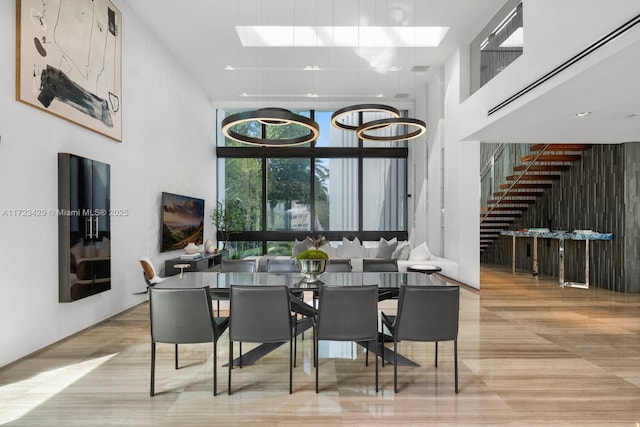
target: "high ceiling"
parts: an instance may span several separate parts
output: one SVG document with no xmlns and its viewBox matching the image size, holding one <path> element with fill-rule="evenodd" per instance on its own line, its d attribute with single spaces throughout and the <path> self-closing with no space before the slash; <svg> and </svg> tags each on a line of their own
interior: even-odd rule
<svg viewBox="0 0 640 427">
<path fill-rule="evenodd" d="M 412 103 L 416 92 L 424 87 L 429 67 L 441 65 L 457 46 L 469 44 L 506 2 L 502 0 L 178 0 L 130 0 L 130 6 L 193 77 L 215 106 L 228 107 L 251 105 L 258 107 L 282 107 L 319 105 L 338 107 L 356 103 L 372 102 L 388 104 L 403 108 Z M 640 140 L 640 42 L 631 45 L 566 82 L 557 86 L 465 138 L 479 141 L 611 143 Z M 273 26 L 320 27 L 369 26 L 441 26 L 449 28 L 438 47 L 367 47 L 367 41 L 360 39 L 351 47 L 243 47 L 235 26 Z M 577 121 L 573 115 L 582 111 L 592 111 L 589 116 Z M 303 35 L 295 35 L 290 42 L 298 44 Z M 319 67 L 318 71 L 307 71 L 307 67 Z"/>
<path fill-rule="evenodd" d="M 418 87 L 424 84 L 426 72 L 412 72 L 412 68 L 440 65 L 460 43 L 469 43 L 504 4 L 505 0 L 237 0 L 132 0 L 129 4 L 161 41 L 195 78 L 214 104 L 223 106 L 239 102 L 282 104 L 301 102 L 309 104 L 309 94 L 314 95 L 312 101 L 323 101 L 340 105 L 382 100 L 376 95 L 383 94 L 385 104 L 412 99 Z M 450 28 L 438 47 L 366 47 L 368 40 L 360 40 L 352 47 L 242 47 L 235 26 L 276 26 L 361 26 L 442 26 Z M 321 71 L 304 71 L 308 66 L 319 67 Z M 235 70 L 225 70 L 230 65 Z"/>
</svg>

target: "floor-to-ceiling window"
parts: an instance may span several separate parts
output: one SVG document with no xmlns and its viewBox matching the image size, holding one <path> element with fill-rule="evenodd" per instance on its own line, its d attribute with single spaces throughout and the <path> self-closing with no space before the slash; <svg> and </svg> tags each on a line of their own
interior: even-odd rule
<svg viewBox="0 0 640 427">
<path fill-rule="evenodd" d="M 316 120 L 320 127 L 320 137 L 312 144 L 284 147 L 265 147 L 238 143 L 225 138 L 220 132 L 216 151 L 218 159 L 218 200 L 224 204 L 233 201 L 239 208 L 243 229 L 231 234 L 228 244 L 232 258 L 259 254 L 290 255 L 294 239 L 301 240 L 308 236 L 324 235 L 329 241 L 337 242 L 344 237 L 352 238 L 357 237 L 363 242 L 395 237 L 407 239 L 407 146 L 405 141 L 380 143 L 357 140 L 355 133 L 334 128 L 330 125 L 331 111 L 296 111 L 296 113 Z M 256 137 L 294 136 L 300 129 L 278 125 L 246 123 L 242 133 Z M 237 112 L 218 110 L 218 123 L 228 115 Z M 354 121 L 372 120 L 361 116 L 355 116 Z"/>
</svg>

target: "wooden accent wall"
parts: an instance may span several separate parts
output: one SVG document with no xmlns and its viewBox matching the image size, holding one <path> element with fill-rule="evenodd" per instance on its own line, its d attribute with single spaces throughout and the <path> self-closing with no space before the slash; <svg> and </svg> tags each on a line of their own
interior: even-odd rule
<svg viewBox="0 0 640 427">
<path fill-rule="evenodd" d="M 611 232 L 614 236 L 613 241 L 590 241 L 590 286 L 623 292 L 640 292 L 640 235 L 640 184 L 640 143 L 627 143 L 619 145 L 596 145 L 584 152 L 582 160 L 575 162 L 570 170 L 562 173 L 561 179 L 532 205 L 513 225 L 514 230 L 532 227 L 545 227 L 558 230 L 590 229 L 601 232 Z M 565 241 L 565 280 L 584 282 L 584 241 Z M 538 239 L 538 250 L 539 274 L 558 278 L 558 241 L 553 239 Z M 511 236 L 502 236 L 481 254 L 481 263 L 511 266 Z M 533 239 L 516 238 L 516 269 L 522 271 L 532 271 Z"/>
</svg>

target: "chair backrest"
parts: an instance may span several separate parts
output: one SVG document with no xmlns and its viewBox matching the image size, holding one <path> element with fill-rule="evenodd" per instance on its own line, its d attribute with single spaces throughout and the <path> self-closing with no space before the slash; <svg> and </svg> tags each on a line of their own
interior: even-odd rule
<svg viewBox="0 0 640 427">
<path fill-rule="evenodd" d="M 404 285 L 400 290 L 396 322 L 396 335 L 399 340 L 422 341 L 447 341 L 457 339 L 459 316 L 459 286 L 420 286 Z"/>
<path fill-rule="evenodd" d="M 363 272 L 398 272 L 397 260 L 393 259 L 374 259 L 363 259 Z"/>
<path fill-rule="evenodd" d="M 330 259 L 326 265 L 325 271 L 330 272 L 351 272 L 352 270 L 351 259 Z"/>
<path fill-rule="evenodd" d="M 222 272 L 255 272 L 256 268 L 256 262 L 252 260 L 247 260 L 239 259 L 241 260 L 221 259 L 220 270 Z"/>
<path fill-rule="evenodd" d="M 280 273 L 301 272 L 295 260 L 293 259 L 268 259 L 267 264 L 267 273 Z"/>
<path fill-rule="evenodd" d="M 229 338 L 232 341 L 260 343 L 275 342 L 282 342 L 290 340 L 292 336 L 292 326 L 290 296 L 288 288 L 284 286 L 250 286 L 232 285 L 230 291 L 230 309 Z"/>
<path fill-rule="evenodd" d="M 150 317 L 150 328 L 153 342 L 174 343 L 194 343 L 211 342 L 217 339 L 213 317 L 209 287 L 185 289 L 161 288 L 150 287 L 149 291 Z"/>
<path fill-rule="evenodd" d="M 344 341 L 358 341 L 377 340 L 378 334 L 378 313 L 377 309 L 378 297 L 378 285 L 356 286 L 329 286 L 325 285 L 320 287 L 317 332 L 318 339 Z"/>
<path fill-rule="evenodd" d="M 143 257 L 139 260 L 143 270 L 143 271 L 145 278 L 149 283 L 153 283 L 153 281 L 156 276 L 155 268 L 154 268 L 153 264 L 149 258 L 147 257 Z"/>
</svg>

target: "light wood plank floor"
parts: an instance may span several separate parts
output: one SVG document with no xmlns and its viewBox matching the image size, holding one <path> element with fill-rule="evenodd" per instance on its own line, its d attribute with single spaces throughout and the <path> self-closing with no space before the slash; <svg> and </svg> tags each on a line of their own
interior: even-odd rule
<svg viewBox="0 0 640 427">
<path fill-rule="evenodd" d="M 393 369 L 390 364 L 381 370 L 382 391 L 374 393 L 374 366 L 364 367 L 364 353 L 350 345 L 324 345 L 322 349 L 320 395 L 314 392 L 314 373 L 311 362 L 311 340 L 298 341 L 299 364 L 294 373 L 294 394 L 288 395 L 287 345 L 262 359 L 258 364 L 233 371 L 234 394 L 226 396 L 227 334 L 220 340 L 218 397 L 211 396 L 211 350 L 209 345 L 181 345 L 181 370 L 173 370 L 172 346 L 159 344 L 156 397 L 148 397 L 150 353 L 147 304 L 142 304 L 105 322 L 0 370 L 0 424 L 19 426 L 183 425 L 363 425 L 386 424 L 423 425 L 587 425 L 640 426 L 640 295 L 628 295 L 593 289 L 560 289 L 555 281 L 484 267 L 481 274 L 482 291 L 462 288 L 459 345 L 460 394 L 453 391 L 452 343 L 441 343 L 438 369 L 433 366 L 433 344 L 401 343 L 400 352 L 422 365 L 417 368 L 399 367 L 400 394 L 393 394 Z M 385 310 L 392 310 L 393 302 L 387 301 Z"/>
</svg>

